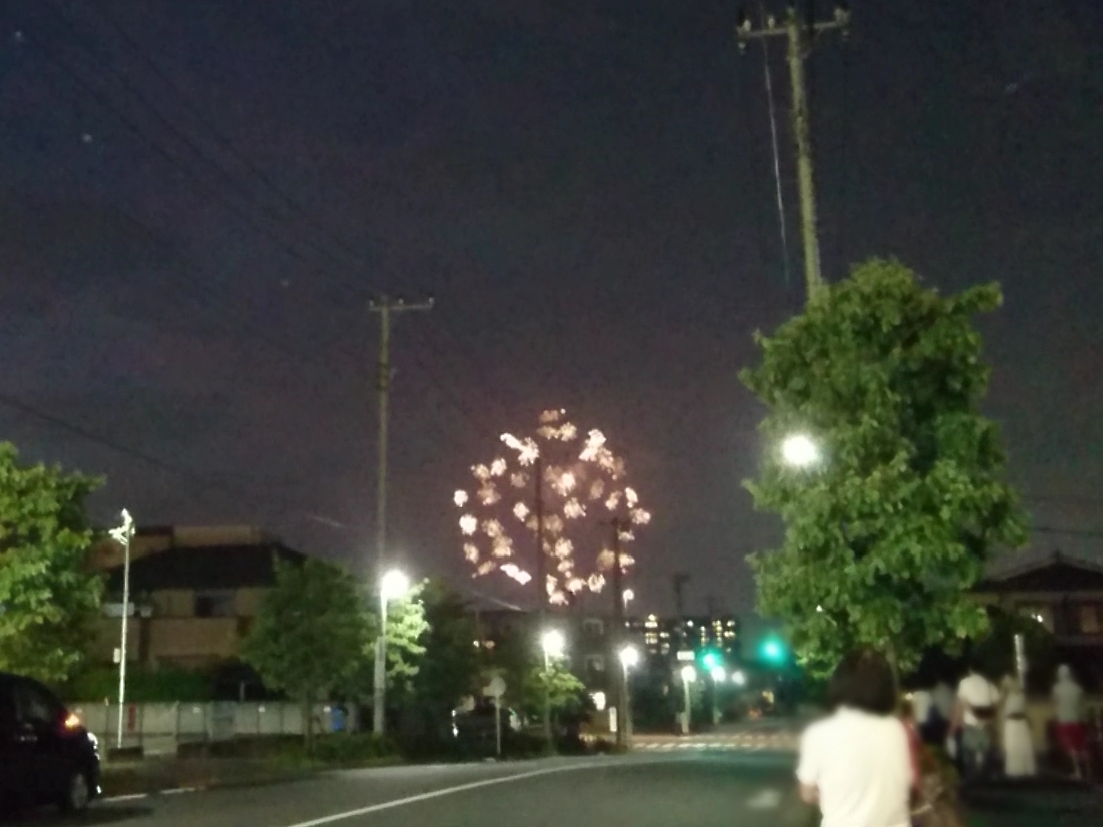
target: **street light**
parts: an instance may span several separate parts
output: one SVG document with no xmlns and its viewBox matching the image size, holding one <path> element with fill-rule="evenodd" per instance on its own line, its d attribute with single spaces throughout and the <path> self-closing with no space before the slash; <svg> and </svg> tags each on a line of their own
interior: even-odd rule
<svg viewBox="0 0 1103 827">
<path fill-rule="evenodd" d="M 121 618 L 120 643 L 118 709 L 118 722 L 116 744 L 118 749 L 122 749 L 126 671 L 129 600 L 130 547 L 135 531 L 133 520 L 128 510 L 124 508 L 120 515 L 123 524 L 109 532 L 111 537 L 122 546 L 124 551 L 123 592 Z"/>
<path fill-rule="evenodd" d="M 727 676 L 724 668 L 720 666 L 712 668 L 710 675 L 714 683 L 718 684 L 726 682 Z"/>
<path fill-rule="evenodd" d="M 821 453 L 818 444 L 806 434 L 798 433 L 786 437 L 781 444 L 781 450 L 782 458 L 785 464 L 792 467 L 802 469 L 808 468 L 818 463 L 821 457 Z"/>
<path fill-rule="evenodd" d="M 388 602 L 399 599 L 409 593 L 410 581 L 407 575 L 398 570 L 389 570 L 382 576 L 379 586 L 380 612 L 380 627 L 376 642 L 376 652 L 374 670 L 373 731 L 378 736 L 385 735 L 386 671 L 387 640 L 386 633 Z"/>
<path fill-rule="evenodd" d="M 543 713 L 544 735 L 546 744 L 550 749 L 553 745 L 551 722 L 550 673 L 551 659 L 563 657 L 566 645 L 565 637 L 561 631 L 554 629 L 543 631 L 541 638 L 541 645 L 544 657 L 544 704 Z"/>
<path fill-rule="evenodd" d="M 732 673 L 731 678 L 731 682 L 738 686 L 744 686 L 746 683 L 746 676 L 744 672 L 736 670 Z"/>
<path fill-rule="evenodd" d="M 682 722 L 682 731 L 683 735 L 688 735 L 690 730 L 691 712 L 690 686 L 696 679 L 696 670 L 692 665 L 687 665 L 682 668 L 680 673 L 683 683 L 685 706 Z"/>
<path fill-rule="evenodd" d="M 631 747 L 632 723 L 630 693 L 628 683 L 628 676 L 629 670 L 634 668 L 640 663 L 640 652 L 633 644 L 622 647 L 618 654 L 622 667 L 623 690 L 622 694 L 624 706 L 625 745 Z"/>
</svg>

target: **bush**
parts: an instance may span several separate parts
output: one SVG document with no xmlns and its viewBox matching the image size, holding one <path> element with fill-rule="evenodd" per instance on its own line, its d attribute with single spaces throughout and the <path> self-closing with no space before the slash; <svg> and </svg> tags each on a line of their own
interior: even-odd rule
<svg viewBox="0 0 1103 827">
<path fill-rule="evenodd" d="M 210 676 L 205 672 L 169 666 L 154 668 L 128 667 L 126 683 L 126 701 L 134 703 L 180 702 L 202 702 L 210 700 L 213 694 Z M 107 699 L 116 700 L 118 691 L 118 667 L 91 667 L 79 673 L 59 688 L 59 694 L 69 702 L 87 702 Z"/>
<path fill-rule="evenodd" d="M 380 738 L 371 733 L 336 733 L 316 737 L 312 757 L 321 762 L 346 766 L 373 762 L 377 760 L 395 757 L 397 753 L 392 742 L 386 738 Z"/>
</svg>

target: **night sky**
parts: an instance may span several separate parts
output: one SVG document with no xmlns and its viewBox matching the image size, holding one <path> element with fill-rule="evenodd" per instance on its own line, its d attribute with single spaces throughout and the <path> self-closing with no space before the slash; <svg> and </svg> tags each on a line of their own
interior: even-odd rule
<svg viewBox="0 0 1103 827">
<path fill-rule="evenodd" d="M 92 508 L 102 522 L 126 504 L 143 524 L 258 523 L 307 550 L 349 563 L 372 549 L 376 324 L 366 302 L 377 291 L 438 299 L 433 313 L 402 316 L 395 326 L 391 499 L 392 544 L 412 570 L 468 583 L 450 498 L 472 463 L 493 457 L 502 430 L 524 430 L 544 407 L 566 407 L 580 427 L 601 427 L 621 453 L 656 520 L 638 542 L 637 608 L 669 610 L 671 572 L 689 571 L 689 607 L 750 608 L 753 592 L 743 555 L 778 542 L 773 518 L 754 514 L 740 480 L 753 474 L 763 447 L 754 429 L 762 411 L 735 378 L 754 356 L 750 333 L 773 328 L 802 304 L 783 44 L 771 43 L 789 234 L 789 281 L 779 234 L 761 46 L 740 57 L 732 33 L 737 3 L 708 0 L 292 0 L 285 2 L 3 0 L 0 4 L 0 348 L 0 435 L 17 443 L 25 459 L 46 459 L 108 477 Z M 1002 422 L 1016 480 L 1038 526 L 1031 549 L 1103 556 L 1103 287 L 1103 6 L 1095 0 L 932 0 L 922 3 L 855 2 L 850 42 L 825 38 L 809 63 L 824 270 L 831 280 L 869 254 L 897 255 L 945 292 L 996 278 L 1005 288 L 1005 309 L 982 322 L 994 370 L 988 412 Z M 496 593 L 523 602 L 523 594 L 499 581 Z"/>
</svg>

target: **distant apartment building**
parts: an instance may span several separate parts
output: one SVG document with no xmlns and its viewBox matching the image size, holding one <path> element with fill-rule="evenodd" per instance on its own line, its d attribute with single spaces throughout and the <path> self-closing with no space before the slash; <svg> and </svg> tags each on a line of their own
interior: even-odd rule
<svg viewBox="0 0 1103 827">
<path fill-rule="evenodd" d="M 253 527 L 168 527 L 141 529 L 132 543 L 127 661 L 151 666 L 161 664 L 192 668 L 215 665 L 237 658 L 241 641 L 254 619 L 261 596 L 274 584 L 274 559 L 301 563 L 306 557 Z M 108 574 L 102 616 L 96 629 L 97 659 L 110 663 L 119 641 L 123 578 L 122 549 L 109 541 L 92 550 L 93 565 Z"/>
<path fill-rule="evenodd" d="M 648 655 L 652 657 L 665 657 L 676 658 L 678 652 L 698 652 L 705 649 L 716 650 L 730 660 L 739 657 L 741 642 L 739 618 L 730 614 L 714 616 L 704 615 L 680 617 L 660 617 L 653 614 L 629 622 L 629 628 L 634 635 L 641 640 Z"/>
</svg>

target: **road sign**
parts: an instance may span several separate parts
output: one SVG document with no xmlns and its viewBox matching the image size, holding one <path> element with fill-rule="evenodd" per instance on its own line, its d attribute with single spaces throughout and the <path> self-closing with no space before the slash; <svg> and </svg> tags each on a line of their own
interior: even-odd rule
<svg viewBox="0 0 1103 827">
<path fill-rule="evenodd" d="M 494 676 L 489 683 L 483 690 L 485 696 L 495 698 L 499 698 L 505 693 L 507 686 L 503 678 L 499 676 Z"/>
</svg>

